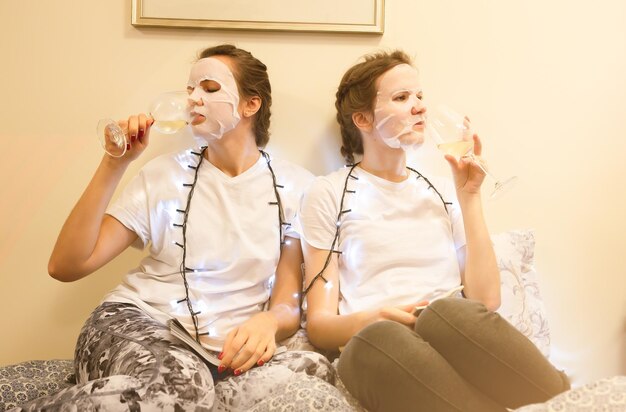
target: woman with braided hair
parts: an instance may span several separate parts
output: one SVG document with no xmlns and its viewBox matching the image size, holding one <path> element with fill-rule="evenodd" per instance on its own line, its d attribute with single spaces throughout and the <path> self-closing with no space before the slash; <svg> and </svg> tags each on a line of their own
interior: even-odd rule
<svg viewBox="0 0 626 412">
<path fill-rule="evenodd" d="M 370 411 L 500 411 L 547 399 L 569 387 L 568 379 L 550 364 L 528 339 L 494 312 L 500 305 L 500 278 L 495 256 L 483 215 L 480 192 L 485 173 L 473 160 L 445 155 L 453 176 L 452 181 L 431 178 L 406 165 L 405 148 L 418 147 L 423 141 L 428 114 L 417 72 L 408 56 L 401 51 L 371 54 L 345 72 L 336 94 L 337 119 L 341 129 L 343 157 L 352 164 L 356 154 L 362 155 L 362 161 L 315 180 L 305 194 L 299 215 L 305 264 L 305 292 L 307 303 L 307 330 L 312 344 L 328 350 L 343 348 L 338 365 L 339 374 L 348 390 Z M 458 287 L 463 286 L 462 297 L 436 299 Z M 481 140 L 474 134 L 474 153 L 480 160 Z"/>
<path fill-rule="evenodd" d="M 149 253 L 97 307 L 80 332 L 75 354 L 77 385 L 22 407 L 26 410 L 197 410 L 247 410 L 270 393 L 273 387 L 307 374 L 333 381 L 332 368 L 322 356 L 311 352 L 277 352 L 277 342 L 293 334 L 299 326 L 299 299 L 302 255 L 298 232 L 291 226 L 303 189 L 313 176 L 301 167 L 271 157 L 260 149 L 268 143 L 271 99 L 271 90 L 266 66 L 248 52 L 229 44 L 205 49 L 191 68 L 187 86 L 191 111 L 191 129 L 198 147 L 157 157 L 146 164 L 113 204 L 108 204 L 127 166 L 147 148 L 153 119 L 140 113 L 118 123 L 126 131 L 130 143 L 123 157 L 104 156 L 94 176 L 63 227 L 49 261 L 49 275 L 64 282 L 75 281 L 96 271 L 131 245 L 149 248 Z M 205 363 L 191 348 L 171 334 L 168 322 L 174 318 L 207 350 L 215 353 L 216 365 Z M 221 381 L 221 392 L 215 392 L 214 383 Z"/>
</svg>

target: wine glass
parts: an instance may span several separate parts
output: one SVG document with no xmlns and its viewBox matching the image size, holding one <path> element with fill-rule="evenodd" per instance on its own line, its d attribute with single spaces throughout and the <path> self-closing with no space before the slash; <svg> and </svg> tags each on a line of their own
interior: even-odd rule
<svg viewBox="0 0 626 412">
<path fill-rule="evenodd" d="M 163 93 L 156 97 L 152 102 L 149 108 L 149 114 L 154 120 L 152 128 L 162 134 L 174 134 L 189 124 L 190 118 L 190 114 L 189 97 L 187 91 L 174 91 Z M 97 129 L 97 136 L 104 150 L 111 156 L 116 157 L 120 157 L 124 155 L 128 147 L 129 143 L 126 136 L 126 131 L 121 128 L 116 122 L 110 119 L 102 119 L 98 122 Z"/>
<path fill-rule="evenodd" d="M 503 180 L 497 178 L 494 174 L 489 171 L 481 161 L 476 158 L 473 152 L 473 133 L 471 129 L 469 119 L 461 115 L 447 106 L 443 105 L 438 105 L 434 109 L 430 109 L 426 112 L 427 120 L 427 135 L 432 137 L 438 149 L 447 154 L 453 155 L 458 158 L 467 157 L 474 161 L 494 182 L 494 188 L 490 195 L 491 198 L 496 198 L 514 185 L 518 178 L 516 175 Z"/>
</svg>

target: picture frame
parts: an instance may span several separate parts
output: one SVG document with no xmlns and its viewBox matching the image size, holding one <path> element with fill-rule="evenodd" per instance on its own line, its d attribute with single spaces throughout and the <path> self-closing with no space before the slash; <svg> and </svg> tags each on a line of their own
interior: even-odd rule
<svg viewBox="0 0 626 412">
<path fill-rule="evenodd" d="M 132 25 L 138 27 L 168 27 L 214 29 L 288 31 L 383 34 L 384 30 L 384 0 L 319 0 L 306 2 L 299 0 L 167 0 L 132 0 Z"/>
</svg>

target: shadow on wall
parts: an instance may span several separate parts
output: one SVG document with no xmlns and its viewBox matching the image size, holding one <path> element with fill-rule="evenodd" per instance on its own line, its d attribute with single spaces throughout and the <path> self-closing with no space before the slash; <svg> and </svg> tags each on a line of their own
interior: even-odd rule
<svg viewBox="0 0 626 412">
<path fill-rule="evenodd" d="M 340 151 L 341 145 L 341 140 L 339 127 L 334 119 L 329 119 L 323 132 L 305 160 L 305 165 L 314 175 L 326 175 L 338 169 L 346 164 L 346 162 L 341 155 Z"/>
</svg>

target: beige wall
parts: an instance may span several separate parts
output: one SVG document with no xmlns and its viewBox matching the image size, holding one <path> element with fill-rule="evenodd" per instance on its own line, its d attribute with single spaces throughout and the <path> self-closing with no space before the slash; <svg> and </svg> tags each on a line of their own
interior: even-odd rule
<svg viewBox="0 0 626 412">
<path fill-rule="evenodd" d="M 383 47 L 400 47 L 416 57 L 427 95 L 440 98 L 468 113 L 482 135 L 492 169 L 502 175 L 514 173 L 522 177 L 519 185 L 504 198 L 485 204 L 492 233 L 515 228 L 535 228 L 537 235 L 537 261 L 553 334 L 553 360 L 581 382 L 625 372 L 626 262 L 625 178 L 626 172 L 626 3 L 620 0 L 601 0 L 584 5 L 564 0 L 489 1 L 442 1 L 424 2 L 388 0 L 386 10 L 386 30 L 384 36 L 154 29 L 136 29 L 130 25 L 130 1 L 77 1 L 31 2 L 7 0 L 0 2 L 2 21 L 0 41 L 1 139 L 0 174 L 2 193 L 0 208 L 0 304 L 1 312 L 0 365 L 36 358 L 70 358 L 81 323 L 99 300 L 142 255 L 130 250 L 93 276 L 71 284 L 57 283 L 46 275 L 47 260 L 60 227 L 102 156 L 93 132 L 98 118 L 109 116 L 116 118 L 145 109 L 149 99 L 159 92 L 184 87 L 189 65 L 198 49 L 227 40 L 252 51 L 270 67 L 275 101 L 270 150 L 323 174 L 340 164 L 333 147 L 337 130 L 334 123 L 333 94 L 341 74 L 361 54 Z M 127 174 L 127 178 L 150 158 L 183 143 L 185 139 L 158 138 Z M 425 160 L 427 168 L 441 168 L 440 161 Z"/>
</svg>

